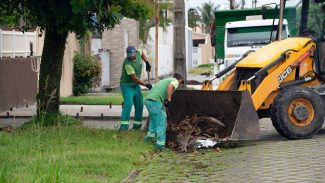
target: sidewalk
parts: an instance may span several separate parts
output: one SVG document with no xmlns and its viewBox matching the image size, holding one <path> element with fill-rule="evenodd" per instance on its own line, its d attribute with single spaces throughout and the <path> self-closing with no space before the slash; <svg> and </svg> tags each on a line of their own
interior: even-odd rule
<svg viewBox="0 0 325 183">
<path fill-rule="evenodd" d="M 120 121 L 120 117 L 122 112 L 122 105 L 112 105 L 111 107 L 108 105 L 60 105 L 60 111 L 64 114 L 74 117 L 80 118 L 86 120 L 93 120 Z M 3 121 L 12 121 L 12 119 L 19 122 L 19 124 L 35 115 L 36 115 L 36 104 L 31 106 L 18 108 L 8 109 L 8 111 L 0 112 L 0 118 Z M 188 79 L 197 81 L 202 82 L 207 79 L 211 79 L 212 76 L 208 77 L 199 75 L 188 74 Z M 145 106 L 143 112 L 143 120 L 147 120 L 148 116 L 148 112 Z M 195 89 L 200 89 L 202 85 L 190 85 L 187 87 Z M 131 121 L 134 116 L 134 106 L 131 112 Z M 102 95 L 104 94 L 97 93 L 94 95 Z M 109 95 L 106 93 L 104 95 Z"/>
<path fill-rule="evenodd" d="M 112 105 L 111 109 L 109 105 L 60 105 L 60 111 L 64 114 L 71 116 L 86 118 L 94 118 L 92 119 L 101 118 L 105 118 L 109 117 L 111 119 L 120 119 L 121 114 L 122 110 L 122 106 L 118 105 Z M 36 113 L 36 105 L 32 105 L 34 106 L 29 106 L 27 109 L 26 107 L 20 108 L 15 108 L 11 110 L 13 111 L 7 111 L 0 113 L 0 118 L 6 118 L 10 117 L 21 118 L 28 118 L 34 116 Z M 148 113 L 146 108 L 144 107 L 143 114 L 144 118 L 148 118 Z M 131 112 L 131 118 L 133 118 L 134 114 L 134 107 Z"/>
</svg>

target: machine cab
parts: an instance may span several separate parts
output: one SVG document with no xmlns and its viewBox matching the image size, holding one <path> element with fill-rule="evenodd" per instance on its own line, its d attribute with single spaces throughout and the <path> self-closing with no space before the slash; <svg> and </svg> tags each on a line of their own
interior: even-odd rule
<svg viewBox="0 0 325 183">
<path fill-rule="evenodd" d="M 325 5 L 324 0 L 303 0 L 298 6 L 297 8 L 300 20 L 299 21 L 299 37 L 308 37 L 312 38 L 315 42 L 317 46 L 316 53 L 314 58 L 315 64 L 315 70 L 319 80 L 325 81 Z"/>
</svg>

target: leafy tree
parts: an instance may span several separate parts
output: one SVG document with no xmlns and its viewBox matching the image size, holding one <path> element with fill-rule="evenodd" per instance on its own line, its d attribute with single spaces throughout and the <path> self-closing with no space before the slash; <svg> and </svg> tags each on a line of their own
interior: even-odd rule
<svg viewBox="0 0 325 183">
<path fill-rule="evenodd" d="M 5 8 L 5 7 L 0 5 L 0 26 L 4 26 L 17 27 L 19 23 L 19 20 L 20 16 L 18 12 L 14 11 L 7 11 L 9 10 Z"/>
<path fill-rule="evenodd" d="M 167 26 L 169 26 L 172 21 L 171 19 L 167 17 L 167 13 L 166 16 L 164 13 L 168 11 L 168 10 L 171 11 L 173 10 L 173 5 L 174 4 L 166 2 L 168 3 L 159 3 L 160 13 L 159 22 L 159 26 L 163 28 L 164 31 L 167 31 Z"/>
<path fill-rule="evenodd" d="M 194 8 L 190 8 L 188 11 L 188 26 L 192 28 L 196 28 L 194 27 L 198 26 L 197 22 L 200 21 L 200 17 L 196 9 Z"/>
<path fill-rule="evenodd" d="M 139 36 L 140 40 L 144 43 L 142 44 L 147 44 L 147 42 L 149 38 L 149 34 L 150 28 L 155 26 L 154 18 L 151 18 L 147 19 L 140 19 L 139 22 Z"/>
<path fill-rule="evenodd" d="M 45 30 L 45 35 L 41 66 L 40 71 L 39 88 L 37 109 L 37 115 L 45 113 L 59 113 L 59 93 L 62 70 L 62 62 L 64 54 L 66 39 L 69 32 L 74 32 L 79 36 L 83 35 L 88 30 L 95 30 L 102 31 L 107 28 L 112 28 L 119 23 L 123 16 L 137 19 L 146 17 L 148 10 L 143 4 L 132 0 L 1 0 L 0 9 L 6 9 L 10 12 L 17 12 L 22 15 L 27 26 L 38 26 Z"/>
<path fill-rule="evenodd" d="M 140 17 L 139 24 L 139 37 L 141 41 L 142 39 L 143 44 L 147 44 L 147 41 L 150 39 L 149 34 L 149 29 L 155 26 L 155 0 L 137 0 L 140 2 L 146 4 L 147 7 L 149 11 L 147 15 L 147 17 L 141 18 Z M 171 22 L 171 19 L 163 15 L 162 12 L 169 10 L 172 10 L 172 4 L 167 2 L 160 2 L 159 5 L 160 9 L 159 26 L 160 28 L 161 26 L 165 32 L 168 25 L 169 26 Z"/>
<path fill-rule="evenodd" d="M 143 17 L 139 19 L 139 37 L 141 41 L 142 39 L 143 44 L 146 44 L 149 37 L 149 32 L 150 28 L 154 26 L 155 24 L 154 19 L 155 13 L 154 0 L 137 0 L 140 2 L 146 5 L 147 9 L 148 9 L 148 13 L 146 17 Z"/>
<path fill-rule="evenodd" d="M 221 5 L 216 6 L 211 1 L 207 3 L 205 3 L 200 7 L 196 8 L 199 10 L 201 17 L 201 21 L 205 26 L 206 32 L 209 33 L 210 33 L 210 25 L 209 27 L 211 20 L 211 19 L 214 15 L 214 13 L 220 6 Z"/>
</svg>

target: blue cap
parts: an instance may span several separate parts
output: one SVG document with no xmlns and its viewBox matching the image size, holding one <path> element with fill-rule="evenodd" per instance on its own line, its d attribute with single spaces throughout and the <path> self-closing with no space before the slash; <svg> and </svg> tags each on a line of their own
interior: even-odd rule
<svg viewBox="0 0 325 183">
<path fill-rule="evenodd" d="M 136 56 L 136 50 L 134 46 L 128 46 L 126 50 L 127 56 L 128 57 Z"/>
</svg>

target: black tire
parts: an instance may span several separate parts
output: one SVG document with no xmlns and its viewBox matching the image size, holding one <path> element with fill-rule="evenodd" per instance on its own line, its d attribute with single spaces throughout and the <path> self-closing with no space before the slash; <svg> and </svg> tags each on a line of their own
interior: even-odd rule
<svg viewBox="0 0 325 183">
<path fill-rule="evenodd" d="M 309 138 L 316 134 L 321 128 L 324 122 L 324 118 L 323 105 L 321 97 L 312 89 L 304 86 L 293 86 L 280 91 L 278 95 L 275 99 L 272 105 L 271 110 L 271 119 L 274 127 L 279 134 L 290 139 L 302 139 Z M 292 103 L 297 100 L 301 100 L 308 101 L 310 105 L 313 109 L 314 116 L 310 118 L 310 122 L 304 126 L 299 126 L 295 124 L 292 120 L 294 118 L 293 115 L 289 115 L 289 108 Z M 310 116 L 309 112 L 307 116 Z"/>
</svg>

